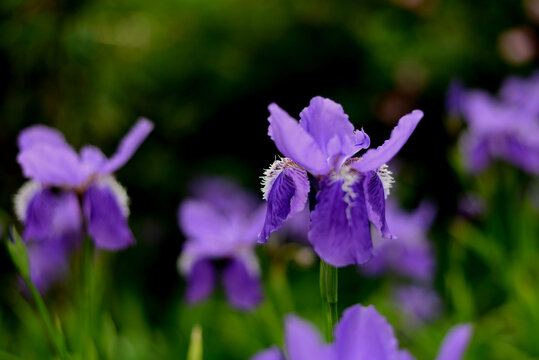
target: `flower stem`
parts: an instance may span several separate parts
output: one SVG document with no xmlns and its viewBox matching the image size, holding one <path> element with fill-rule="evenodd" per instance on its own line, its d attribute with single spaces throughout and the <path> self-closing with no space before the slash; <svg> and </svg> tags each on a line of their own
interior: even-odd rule
<svg viewBox="0 0 539 360">
<path fill-rule="evenodd" d="M 321 295 L 324 306 L 324 311 L 326 327 L 326 340 L 331 343 L 333 336 L 333 330 L 338 320 L 338 269 L 322 260 L 320 260 L 320 287 Z"/>
</svg>

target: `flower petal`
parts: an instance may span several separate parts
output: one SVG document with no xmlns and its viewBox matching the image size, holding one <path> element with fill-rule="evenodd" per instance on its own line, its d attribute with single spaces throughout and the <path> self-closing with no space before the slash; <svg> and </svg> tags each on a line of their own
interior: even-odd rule
<svg viewBox="0 0 539 360">
<path fill-rule="evenodd" d="M 153 129 L 154 125 L 150 120 L 141 117 L 137 122 L 130 130 L 120 143 L 115 154 L 111 157 L 101 170 L 102 174 L 108 174 L 115 171 L 121 167 L 130 159 L 141 144 Z"/>
<path fill-rule="evenodd" d="M 85 173 L 89 175 L 99 172 L 100 170 L 107 161 L 106 157 L 101 151 L 101 150 L 96 147 L 92 146 L 84 146 L 80 151 L 80 158 L 82 170 Z"/>
<path fill-rule="evenodd" d="M 448 333 L 444 339 L 442 343 L 438 354 L 435 360 L 460 360 L 464 355 L 467 349 L 472 333 L 472 326 L 469 324 L 461 324 L 452 328 Z"/>
<path fill-rule="evenodd" d="M 83 203 L 83 208 L 89 234 L 92 237 L 97 248 L 112 250 L 120 250 L 134 244 L 134 238 L 128 226 L 126 215 L 124 213 L 123 206 L 111 187 L 105 182 L 96 182 L 89 187 L 84 194 Z"/>
<path fill-rule="evenodd" d="M 385 201 L 384 188 L 382 182 L 376 172 L 371 171 L 364 175 L 363 187 L 365 195 L 366 205 L 369 220 L 370 220 L 385 238 L 394 238 L 389 229 L 386 221 L 385 210 Z"/>
<path fill-rule="evenodd" d="M 293 315 L 288 315 L 285 320 L 285 342 L 289 360 L 335 360 L 339 358 L 332 356 L 330 348 L 324 344 L 317 330 L 309 323 Z"/>
<path fill-rule="evenodd" d="M 285 221 L 295 214 L 303 210 L 307 201 L 308 195 L 310 188 L 307 172 L 297 166 L 286 165 L 286 160 L 276 161 L 265 174 L 265 181 L 264 197 L 267 201 L 267 207 L 265 220 L 262 231 L 259 235 L 259 241 L 264 242 L 270 237 L 271 233 L 279 229 Z"/>
<path fill-rule="evenodd" d="M 262 351 L 254 355 L 250 360 L 285 360 L 285 359 L 282 353 L 278 348 L 274 346 L 268 349 Z"/>
<path fill-rule="evenodd" d="M 309 133 L 307 133 L 301 125 L 287 113 L 277 105 L 273 103 L 268 106 L 271 115 L 267 118 L 270 123 L 268 134 L 272 139 L 281 153 L 285 156 L 290 158 L 314 174 L 324 174 L 328 172 L 330 167 L 325 156 L 316 142 Z"/>
<path fill-rule="evenodd" d="M 213 241 L 218 242 L 224 237 L 223 229 L 227 228 L 228 223 L 225 217 L 211 205 L 205 202 L 196 200 L 185 200 L 180 206 L 178 213 L 178 219 L 180 227 L 185 235 L 189 238 L 207 241 L 209 242 Z"/>
<path fill-rule="evenodd" d="M 360 161 L 355 162 L 351 165 L 360 171 L 365 172 L 377 169 L 392 159 L 407 141 L 415 129 L 417 125 L 423 116 L 423 112 L 419 110 L 415 110 L 400 119 L 398 124 L 392 131 L 389 139 L 387 140 L 380 146 L 375 149 L 370 149 L 365 153 Z"/>
<path fill-rule="evenodd" d="M 20 133 L 17 140 L 20 151 L 24 151 L 37 144 L 48 144 L 52 146 L 56 146 L 60 147 L 69 146 L 66 141 L 64 137 L 60 132 L 55 129 L 42 125 L 36 125 L 25 129 Z"/>
<path fill-rule="evenodd" d="M 217 274 L 215 267 L 209 259 L 202 259 L 195 262 L 192 266 L 189 272 L 187 288 L 185 296 L 187 302 L 192 303 L 200 302 L 210 296 L 214 289 L 216 282 Z"/>
<path fill-rule="evenodd" d="M 387 360 L 397 358 L 399 351 L 396 337 L 391 326 L 384 317 L 379 314 L 373 306 L 364 307 L 360 305 L 356 305 L 345 310 L 341 319 L 335 329 L 335 340 L 334 344 L 339 360 L 349 360 L 366 359 Z"/>
<path fill-rule="evenodd" d="M 263 299 L 262 288 L 259 277 L 253 273 L 249 271 L 244 262 L 238 259 L 232 259 L 224 270 L 223 277 L 223 283 L 228 301 L 234 306 L 240 309 L 247 310 L 254 307 L 260 303 Z"/>
<path fill-rule="evenodd" d="M 317 204 L 311 214 L 311 226 L 308 237 L 316 253 L 325 261 L 334 266 L 340 267 L 355 264 L 362 264 L 369 260 L 372 255 L 372 244 L 367 210 L 365 204 L 363 185 L 358 179 L 332 179 L 326 178 L 321 181 L 321 188 L 317 196 Z"/>
<path fill-rule="evenodd" d="M 51 240 L 42 242 L 31 242 L 26 245 L 29 259 L 30 273 L 30 278 L 40 293 L 46 292 L 53 284 L 58 282 L 65 278 L 68 273 L 68 252 L 63 243 L 59 240 Z"/>
</svg>

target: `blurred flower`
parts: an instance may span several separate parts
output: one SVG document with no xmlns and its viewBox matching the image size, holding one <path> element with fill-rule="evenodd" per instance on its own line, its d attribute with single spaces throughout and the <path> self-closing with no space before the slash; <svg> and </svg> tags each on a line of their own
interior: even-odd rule
<svg viewBox="0 0 539 360">
<path fill-rule="evenodd" d="M 538 85 L 539 78 L 535 74 L 532 78 L 525 80 L 514 78 L 510 78 L 503 84 L 500 92 L 501 96 L 499 100 L 484 91 L 478 90 L 463 91 L 460 106 L 460 112 L 468 124 L 468 130 L 462 137 L 460 142 L 461 152 L 467 168 L 471 173 L 478 173 L 485 169 L 493 159 L 502 159 L 515 165 L 530 173 L 539 174 L 539 113 L 537 105 L 539 98 L 539 91 L 534 90 Z"/>
<path fill-rule="evenodd" d="M 392 201 L 387 201 L 386 206 L 386 212 L 388 219 L 388 225 L 397 237 L 386 239 L 377 233 L 373 234 L 374 254 L 372 259 L 361 268 L 365 274 L 377 276 L 385 272 L 391 271 L 398 275 L 425 282 L 429 282 L 433 278 L 435 264 L 430 243 L 427 237 L 427 233 L 434 219 L 436 211 L 434 205 L 428 202 L 423 202 L 413 213 L 408 213 L 397 207 Z"/>
<path fill-rule="evenodd" d="M 408 286 L 400 286 L 395 289 L 394 296 L 396 304 L 405 318 L 408 326 L 417 326 L 430 321 L 437 317 L 441 311 L 441 300 L 436 291 L 430 287 L 426 286 L 410 285 Z"/>
<path fill-rule="evenodd" d="M 459 199 L 458 206 L 458 211 L 461 215 L 470 219 L 476 219 L 481 217 L 485 214 L 487 210 L 487 206 L 483 198 L 478 195 L 474 194 L 468 194 Z"/>
<path fill-rule="evenodd" d="M 285 321 L 285 343 L 289 360 L 410 360 L 415 358 L 407 351 L 398 349 L 398 343 L 391 326 L 384 317 L 379 314 L 373 306 L 364 307 L 360 305 L 355 305 L 344 311 L 343 316 L 336 326 L 334 333 L 335 342 L 331 344 L 324 344 L 318 333 L 308 322 L 290 314 Z M 462 358 L 467 348 L 472 332 L 472 327 L 468 324 L 460 324 L 451 329 L 441 345 L 438 355 L 436 360 L 458 360 Z M 253 356 L 252 360 L 283 360 L 286 358 L 275 347 Z"/>
<path fill-rule="evenodd" d="M 353 158 L 353 154 L 370 146 L 370 139 L 363 130 L 355 130 L 341 106 L 331 100 L 316 96 L 301 113 L 299 123 L 274 103 L 270 105 L 269 134 L 282 154 L 287 157 L 276 161 L 265 172 L 263 194 L 268 203 L 265 223 L 258 239 L 262 242 L 267 240 L 272 232 L 278 230 L 290 217 L 304 209 L 310 192 L 314 191 L 311 206 L 311 224 L 308 237 L 316 253 L 325 261 L 334 266 L 366 263 L 372 255 L 372 245 L 369 220 L 387 237 L 392 237 L 385 220 L 385 198 L 388 194 L 393 180 L 386 164 L 406 142 L 424 114 L 417 110 L 401 118 L 397 127 L 392 131 L 390 139 L 376 149 L 367 151 L 362 158 Z"/>
<path fill-rule="evenodd" d="M 526 27 L 518 27 L 516 28 L 510 29 L 500 34 L 498 41 L 498 47 L 502 57 L 505 61 L 511 64 L 518 65 L 529 62 L 535 58 L 537 54 L 537 40 L 533 29 Z"/>
<path fill-rule="evenodd" d="M 58 280 L 68 267 L 68 256 L 80 243 L 85 231 L 89 234 L 98 249 L 118 250 L 134 244 L 134 239 L 127 223 L 128 211 L 128 199 L 125 191 L 111 175 L 128 161 L 153 128 L 153 124 L 145 119 L 140 119 L 121 142 L 115 154 L 107 159 L 98 148 L 91 146 L 84 146 L 79 154 L 67 143 L 63 135 L 55 129 L 40 125 L 33 126 L 22 131 L 18 138 L 19 153 L 17 159 L 26 177 L 32 179 L 21 187 L 14 199 L 15 212 L 25 227 L 23 238 L 27 244 L 30 260 L 31 278 L 37 288 L 44 292 L 51 283 Z"/>
<path fill-rule="evenodd" d="M 186 296 L 187 301 L 191 303 L 202 301 L 212 293 L 217 281 L 219 264 L 223 266 L 222 272 L 224 289 L 229 302 L 234 306 L 241 309 L 248 309 L 257 305 L 262 299 L 262 287 L 260 283 L 259 264 L 254 251 L 257 241 L 257 235 L 264 221 L 265 205 L 260 203 L 254 196 L 244 191 L 232 183 L 222 179 L 201 179 L 193 188 L 194 198 L 185 200 L 180 206 L 178 214 L 179 225 L 187 239 L 178 261 L 178 267 L 181 274 L 187 277 L 188 286 Z"/>
</svg>

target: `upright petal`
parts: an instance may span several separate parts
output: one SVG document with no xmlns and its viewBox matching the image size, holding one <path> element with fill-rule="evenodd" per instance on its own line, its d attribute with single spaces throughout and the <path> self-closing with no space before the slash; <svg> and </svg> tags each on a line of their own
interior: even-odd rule
<svg viewBox="0 0 539 360">
<path fill-rule="evenodd" d="M 272 232 L 278 230 L 288 218 L 303 210 L 307 201 L 308 195 L 310 188 L 307 172 L 293 163 L 288 159 L 282 160 L 278 160 L 265 172 L 264 183 L 264 197 L 267 201 L 266 217 L 262 231 L 259 235 L 259 241 L 263 241 L 267 240 Z"/>
<path fill-rule="evenodd" d="M 86 174 L 90 175 L 98 172 L 103 166 L 107 160 L 106 156 L 101 152 L 101 150 L 96 147 L 92 146 L 84 146 L 80 151 L 80 159 L 82 171 Z"/>
<path fill-rule="evenodd" d="M 443 341 L 439 350 L 436 360 L 458 360 L 462 359 L 467 349 L 472 333 L 472 326 L 469 324 L 461 324 L 452 328 L 446 336 Z"/>
<path fill-rule="evenodd" d="M 398 124 L 392 131 L 389 139 L 387 140 L 380 146 L 375 149 L 368 150 L 362 157 L 361 161 L 355 162 L 351 165 L 360 171 L 365 172 L 377 169 L 384 164 L 389 162 L 398 152 L 407 141 L 415 129 L 417 125 L 423 116 L 423 112 L 419 110 L 415 110 L 400 119 Z"/>
<path fill-rule="evenodd" d="M 49 144 L 49 145 L 62 147 L 65 146 L 69 146 L 65 140 L 64 136 L 60 132 L 55 129 L 42 125 L 35 125 L 30 127 L 23 130 L 19 135 L 17 141 L 20 151 L 24 151 L 37 144 Z"/>
<path fill-rule="evenodd" d="M 225 236 L 223 230 L 227 228 L 227 220 L 222 214 L 209 204 L 203 201 L 193 200 L 185 200 L 180 206 L 178 213 L 178 219 L 180 227 L 185 235 L 190 238 L 218 242 Z"/>
<path fill-rule="evenodd" d="M 195 262 L 192 266 L 188 274 L 187 287 L 185 297 L 187 302 L 194 303 L 202 301 L 212 294 L 216 283 L 217 275 L 215 268 L 210 259 L 202 259 Z"/>
<path fill-rule="evenodd" d="M 54 284 L 64 279 L 68 273 L 68 252 L 65 246 L 59 239 L 41 242 L 31 242 L 26 245 L 28 253 L 30 270 L 30 278 L 40 293 L 44 293 Z"/>
<path fill-rule="evenodd" d="M 293 118 L 276 104 L 270 104 L 268 108 L 271 114 L 268 119 L 270 123 L 268 133 L 281 153 L 285 156 L 290 158 L 314 174 L 326 174 L 330 169 L 325 156 L 317 143 L 309 133 Z"/>
<path fill-rule="evenodd" d="M 250 360 L 285 360 L 285 359 L 282 353 L 278 348 L 274 346 L 268 349 L 262 351 L 254 355 Z"/>
<path fill-rule="evenodd" d="M 363 186 L 359 175 L 350 169 L 343 168 L 347 173 L 340 177 L 324 178 L 321 182 L 321 188 L 317 196 L 318 203 L 311 215 L 311 228 L 308 235 L 309 239 L 316 253 L 325 261 L 334 266 L 340 267 L 355 264 L 362 264 L 369 260 L 372 255 L 372 243 L 367 210 L 365 204 L 365 200 Z"/>
<path fill-rule="evenodd" d="M 104 174 L 112 173 L 121 167 L 130 159 L 141 144 L 153 129 L 154 126 L 152 122 L 145 118 L 141 118 L 137 122 L 130 130 L 120 143 L 116 152 L 103 167 L 101 171 Z"/>
<path fill-rule="evenodd" d="M 329 347 L 323 343 L 318 332 L 312 325 L 301 319 L 292 315 L 286 316 L 285 325 L 285 342 L 289 360 L 336 360 L 341 358 L 333 356 Z"/>
<path fill-rule="evenodd" d="M 256 306 L 262 301 L 263 297 L 262 292 L 262 288 L 259 276 L 249 271 L 244 262 L 238 259 L 232 259 L 225 269 L 223 275 L 223 283 L 228 301 L 234 306 L 243 310 L 247 310 Z"/>
<path fill-rule="evenodd" d="M 88 232 L 93 239 L 96 247 L 108 250 L 120 250 L 134 244 L 134 239 L 127 222 L 127 215 L 125 212 L 126 205 L 122 203 L 120 196 L 116 195 L 117 191 L 106 182 L 102 181 L 98 181 L 90 186 L 84 194 L 83 201 L 83 208 L 87 226 Z"/>
<path fill-rule="evenodd" d="M 342 318 L 337 325 L 335 329 L 335 341 L 334 346 L 338 355 L 338 360 L 356 360 L 360 359 L 379 360 L 389 360 L 396 359 L 399 354 L 397 340 L 391 326 L 384 317 L 379 314 L 373 306 L 364 307 L 360 305 L 355 305 L 344 311 Z"/>
<path fill-rule="evenodd" d="M 370 220 L 385 238 L 392 238 L 394 237 L 389 230 L 386 220 L 385 211 L 385 201 L 384 188 L 382 182 L 376 172 L 371 171 L 364 175 L 363 188 L 365 196 L 367 213 Z"/>
</svg>

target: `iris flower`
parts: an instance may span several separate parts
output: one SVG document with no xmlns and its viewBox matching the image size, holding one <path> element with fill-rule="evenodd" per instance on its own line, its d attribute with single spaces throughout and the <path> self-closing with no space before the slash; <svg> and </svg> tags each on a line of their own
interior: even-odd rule
<svg viewBox="0 0 539 360">
<path fill-rule="evenodd" d="M 25 227 L 23 238 L 27 244 L 30 262 L 31 279 L 39 290 L 44 291 L 54 282 L 60 279 L 66 272 L 69 254 L 79 246 L 85 233 L 89 235 L 98 249 L 117 250 L 126 248 L 135 242 L 127 222 L 129 211 L 126 190 L 113 178 L 113 173 L 128 161 L 153 128 L 153 124 L 149 120 L 140 119 L 121 142 L 115 154 L 108 158 L 95 146 L 84 146 L 78 154 L 66 141 L 63 135 L 55 129 L 40 125 L 33 126 L 22 131 L 18 138 L 19 153 L 17 159 L 23 171 L 24 176 L 31 179 L 21 187 L 14 199 L 15 212 Z"/>
<path fill-rule="evenodd" d="M 373 306 L 364 307 L 360 305 L 355 305 L 344 311 L 343 316 L 336 326 L 334 333 L 335 341 L 331 344 L 326 344 L 322 341 L 318 331 L 307 322 L 290 314 L 285 321 L 285 343 L 287 354 L 286 358 L 278 348 L 274 347 L 257 354 L 250 360 L 389 360 L 414 360 L 413 356 L 406 350 L 400 350 L 393 329 L 384 317 L 379 314 Z M 461 324 L 452 328 L 444 339 L 435 360 L 461 360 L 467 348 L 472 332 L 472 327 L 468 324 Z"/>
<path fill-rule="evenodd" d="M 187 278 L 188 285 L 186 293 L 186 300 L 191 303 L 202 301 L 212 294 L 217 282 L 220 268 L 225 292 L 228 300 L 236 308 L 245 310 L 256 306 L 262 299 L 259 264 L 254 251 L 257 241 L 257 234 L 264 220 L 265 204 L 259 202 L 255 196 L 244 191 L 231 182 L 221 179 L 204 179 L 197 182 L 193 190 L 195 196 L 184 201 L 179 207 L 178 218 L 180 227 L 187 238 L 178 262 L 179 272 Z"/>
<path fill-rule="evenodd" d="M 370 231 L 370 221 L 385 237 L 392 237 L 385 219 L 385 200 L 393 181 L 386 163 L 393 158 L 408 139 L 423 116 L 422 111 L 416 110 L 402 117 L 386 142 L 378 148 L 369 150 L 360 157 L 353 157 L 357 152 L 370 147 L 370 137 L 362 130 L 355 130 L 341 106 L 330 99 L 315 97 L 301 113 L 299 123 L 276 104 L 269 105 L 269 135 L 285 158 L 278 159 L 265 171 L 263 193 L 268 205 L 265 222 L 259 237 L 259 242 L 265 242 L 273 231 L 278 230 L 286 220 L 304 208 L 310 193 L 314 193 L 308 238 L 316 253 L 329 264 L 339 267 L 355 264 L 363 264 L 371 258 L 373 249 Z"/>
</svg>

